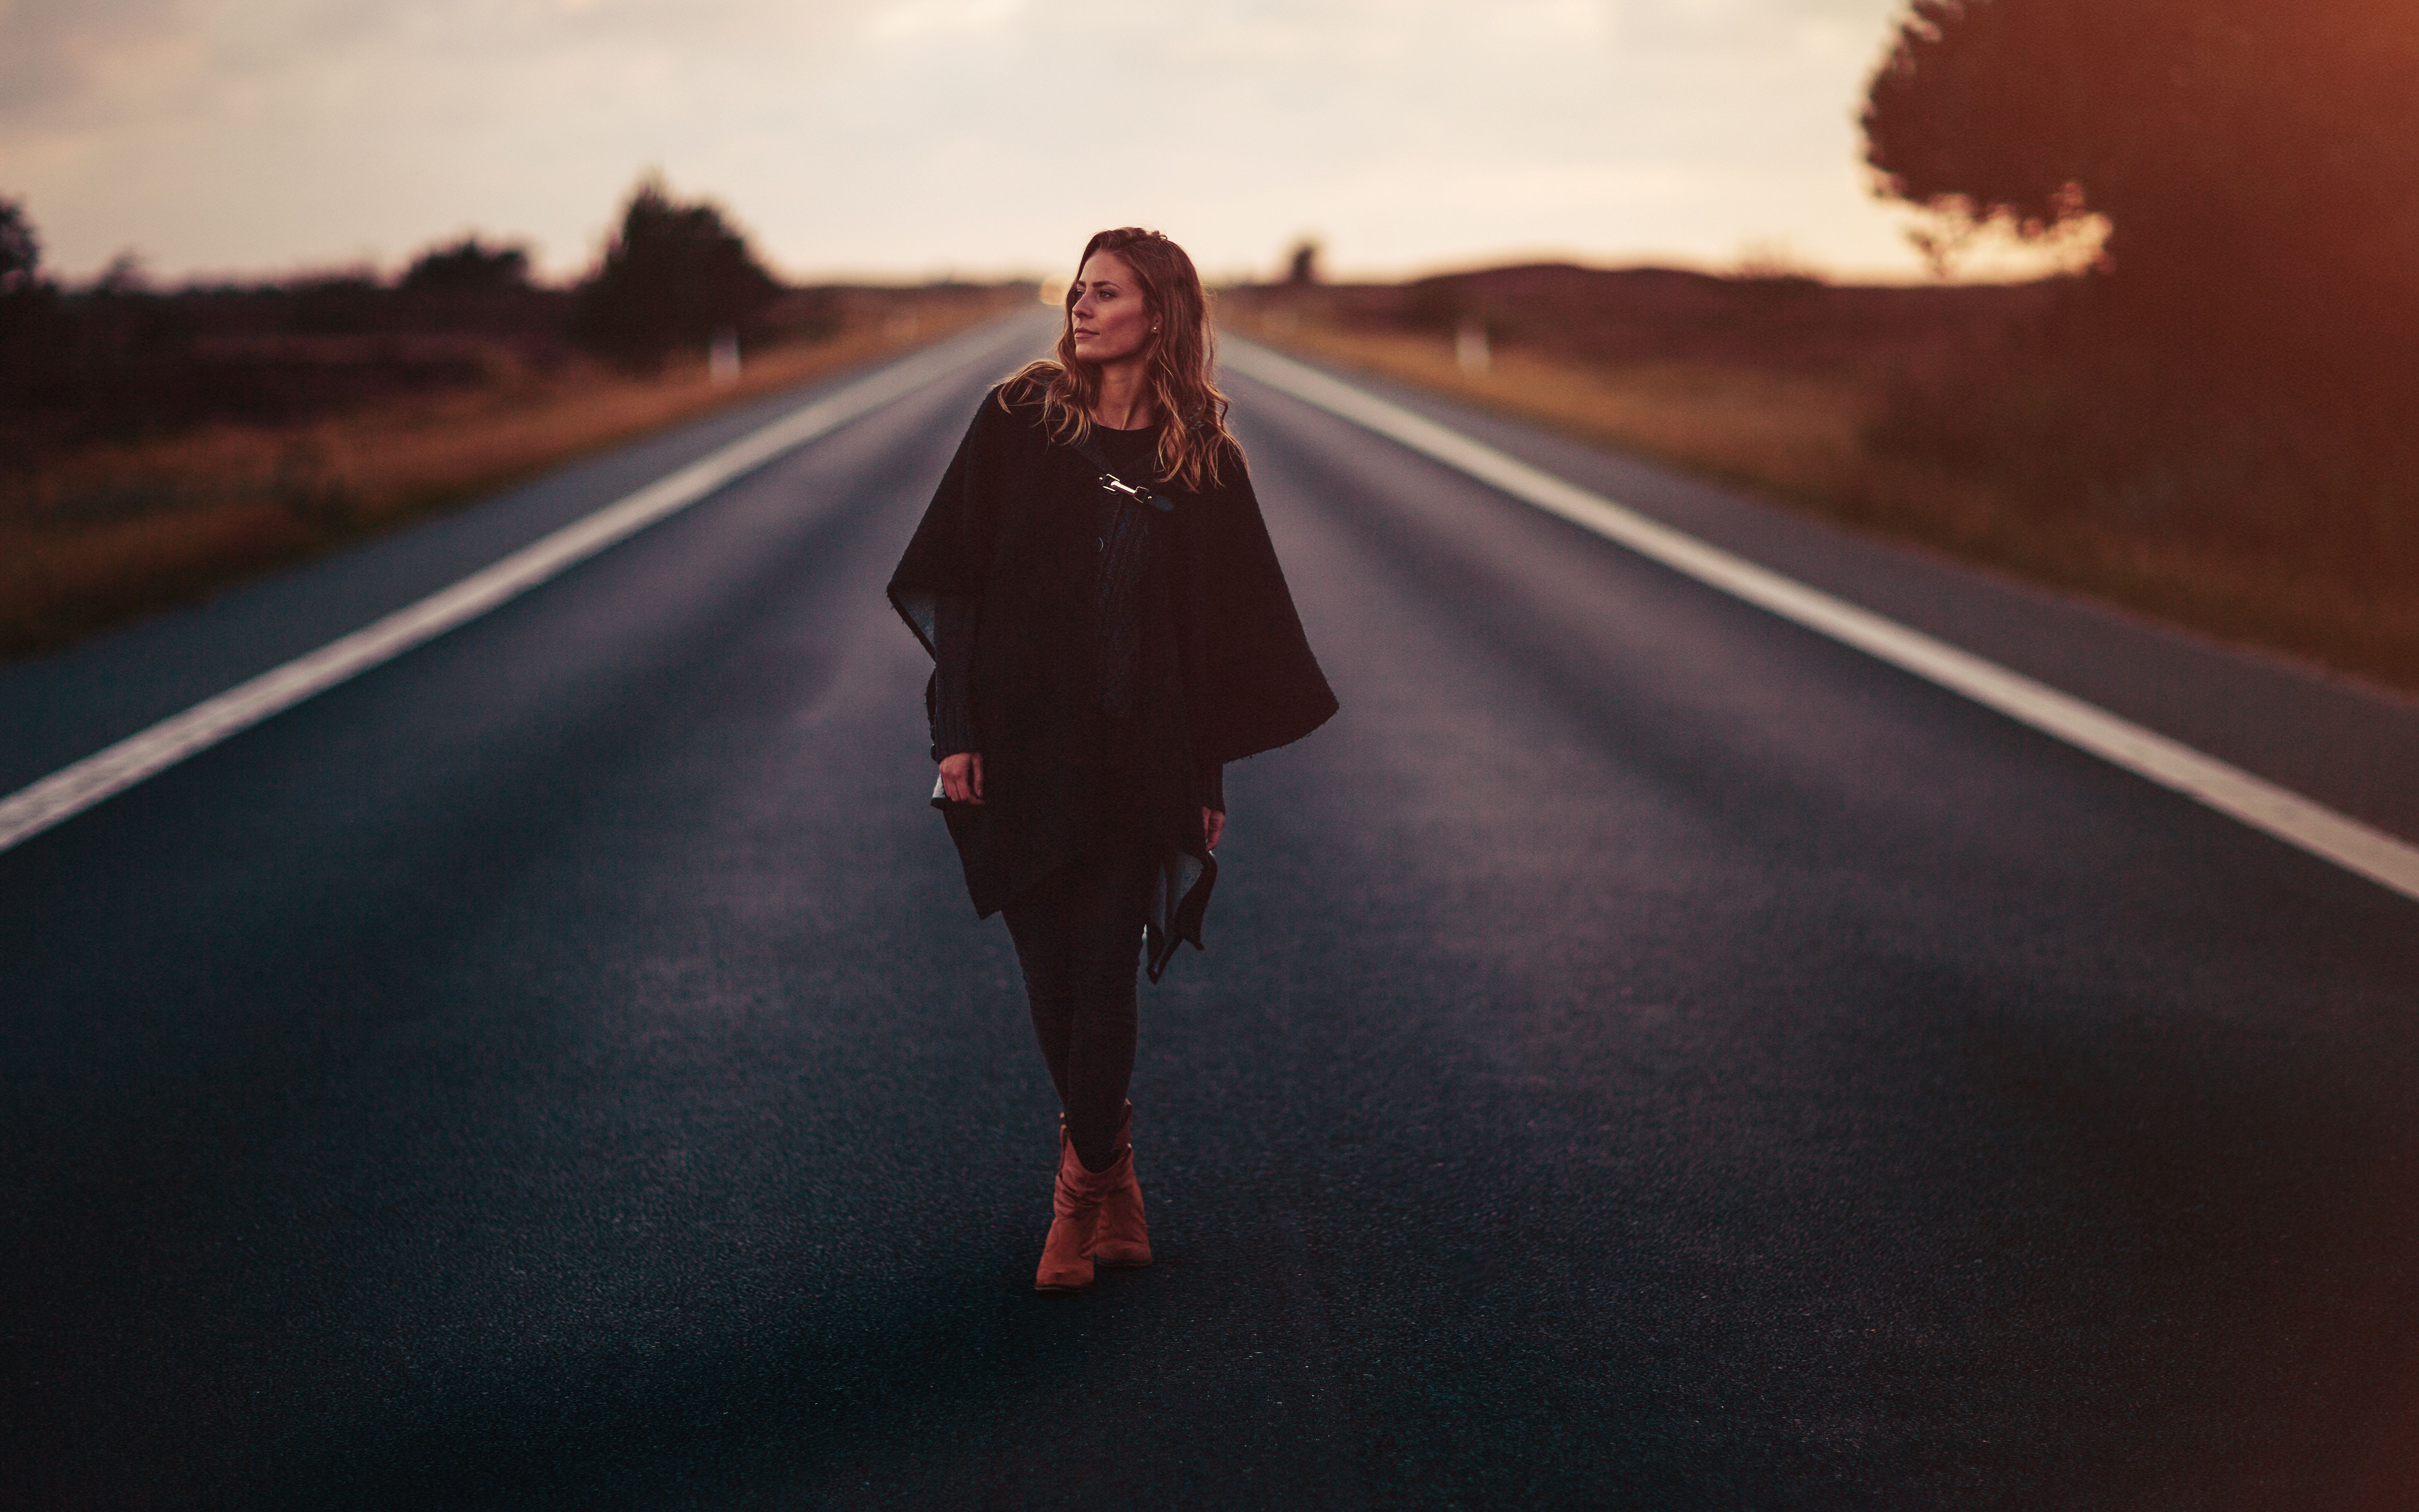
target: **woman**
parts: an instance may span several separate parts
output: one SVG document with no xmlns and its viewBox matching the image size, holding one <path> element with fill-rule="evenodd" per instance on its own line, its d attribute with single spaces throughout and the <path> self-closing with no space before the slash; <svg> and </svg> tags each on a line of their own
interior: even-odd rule
<svg viewBox="0 0 2419 1512">
<path fill-rule="evenodd" d="M 1080 1290 L 1098 1266 L 1148 1265 L 1150 1254 L 1140 1189 L 1133 1173 L 1127 1087 L 1135 1054 L 1137 952 L 1156 982 L 1179 939 L 1199 947 L 1225 815 L 1223 764 L 1291 742 L 1321 724 L 1337 705 L 1304 640 L 1211 375 L 1213 341 L 1199 277 L 1185 252 L 1159 233 L 1128 227 L 1093 236 L 1069 289 L 1055 360 L 1033 363 L 985 396 L 888 588 L 891 599 L 936 661 L 926 696 L 941 778 L 933 795 L 958 849 L 978 918 L 1003 911 L 1022 968 L 1034 1026 L 1063 1108 L 1053 1219 L 1035 1280 L 1038 1290 Z"/>
</svg>

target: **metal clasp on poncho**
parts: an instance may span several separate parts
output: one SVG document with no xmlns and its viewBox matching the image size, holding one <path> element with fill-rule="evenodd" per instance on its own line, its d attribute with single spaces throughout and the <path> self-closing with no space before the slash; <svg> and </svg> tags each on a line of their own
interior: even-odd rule
<svg viewBox="0 0 2419 1512">
<path fill-rule="evenodd" d="M 1172 511 L 1173 505 L 1153 493 L 1127 483 L 1113 473 L 1104 471 L 1099 475 L 1099 483 L 1103 490 L 1129 498 L 1163 513 Z"/>
</svg>

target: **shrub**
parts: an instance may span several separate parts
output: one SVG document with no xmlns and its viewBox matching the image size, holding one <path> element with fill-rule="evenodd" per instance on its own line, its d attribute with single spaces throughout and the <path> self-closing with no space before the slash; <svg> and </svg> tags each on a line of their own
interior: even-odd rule
<svg viewBox="0 0 2419 1512">
<path fill-rule="evenodd" d="M 526 248 L 512 244 L 487 245 L 474 236 L 424 252 L 409 267 L 401 281 L 401 288 L 412 292 L 475 294 L 520 289 L 529 284 L 529 259 Z"/>
</svg>

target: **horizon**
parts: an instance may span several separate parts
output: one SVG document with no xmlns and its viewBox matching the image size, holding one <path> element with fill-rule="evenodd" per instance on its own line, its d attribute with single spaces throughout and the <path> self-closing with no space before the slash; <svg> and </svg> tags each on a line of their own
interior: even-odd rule
<svg viewBox="0 0 2419 1512">
<path fill-rule="evenodd" d="M 1956 287 L 2002 286 L 2066 275 L 2068 269 L 2014 270 L 1998 276 L 1958 275 L 1945 280 L 1924 273 L 1862 278 L 1841 277 L 1827 270 L 1789 266 L 1762 269 L 1662 261 L 1592 261 L 1570 255 L 1525 255 L 1514 251 L 1501 260 L 1367 274 L 1322 273 L 1313 287 L 1402 286 L 1433 279 L 1477 276 L 1537 268 L 1566 268 L 1592 273 L 1673 273 L 1727 281 L 1803 277 L 1828 287 Z M 162 275 L 139 262 L 131 270 L 136 289 L 153 295 L 265 289 L 362 277 L 391 287 L 409 270 L 410 258 L 390 264 L 347 263 Z M 912 290 L 951 286 L 1065 285 L 1066 276 L 1027 268 L 998 270 L 944 270 L 923 274 L 842 270 L 806 278 L 790 277 L 777 268 L 769 270 L 789 293 L 818 289 Z M 1283 287 L 1288 281 L 1276 270 L 1243 273 L 1203 272 L 1203 286 L 1213 295 L 1223 289 Z M 556 277 L 532 269 L 527 284 L 536 289 L 571 294 L 594 272 L 593 266 Z M 78 278 L 60 277 L 45 259 L 45 270 L 65 294 L 91 293 L 113 274 L 108 266 Z M 490 250 L 523 245 L 512 239 L 481 236 Z M 460 237 L 435 239 L 419 251 L 431 252 L 460 241 Z"/>
<path fill-rule="evenodd" d="M 668 0 L 523 0 L 481 9 L 452 0 L 405 15 L 356 3 L 244 10 L 228 1 L 119 0 L 106 7 L 33 0 L 0 13 L 0 194 L 23 201 L 55 277 L 87 283 L 127 252 L 160 285 L 252 283 L 373 268 L 390 277 L 420 252 L 468 236 L 531 248 L 534 276 L 560 285 L 592 267 L 634 181 L 660 170 L 676 197 L 717 203 L 777 275 L 794 285 L 1046 279 L 1101 224 L 1149 224 L 1179 239 L 1214 284 L 1269 279 L 1300 239 L 1320 241 L 1331 282 L 1385 282 L 1544 262 L 1721 272 L 1758 263 L 1848 284 L 1933 281 L 1903 232 L 1915 215 L 1871 196 L 1854 117 L 1904 0 L 1517 0 L 1476 16 L 1439 0 L 1330 0 L 1305 7 L 1226 0 L 1179 16 L 1132 0 L 1080 10 L 1054 0 L 893 0 L 863 8 L 741 0 L 675 8 Z M 1073 80 L 1080 102 L 1144 126 L 1062 158 L 1009 128 Z M 1999 282 L 2054 269 L 2055 259 L 1999 247 L 1970 256 L 1957 281 Z"/>
</svg>

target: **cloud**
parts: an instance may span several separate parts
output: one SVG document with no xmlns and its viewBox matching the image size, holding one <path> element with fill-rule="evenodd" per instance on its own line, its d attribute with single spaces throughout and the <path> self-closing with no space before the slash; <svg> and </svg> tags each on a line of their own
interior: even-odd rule
<svg viewBox="0 0 2419 1512">
<path fill-rule="evenodd" d="M 0 0 L 0 123 L 73 119 L 80 108 L 100 107 L 191 69 L 192 41 L 176 28 L 174 0 Z"/>
<path fill-rule="evenodd" d="M 961 37 L 994 32 L 1012 23 L 1025 8 L 1024 0 L 900 0 L 896 3 L 872 7 L 863 21 L 863 33 L 869 39 L 885 45 L 911 44 L 943 37 Z"/>
</svg>

